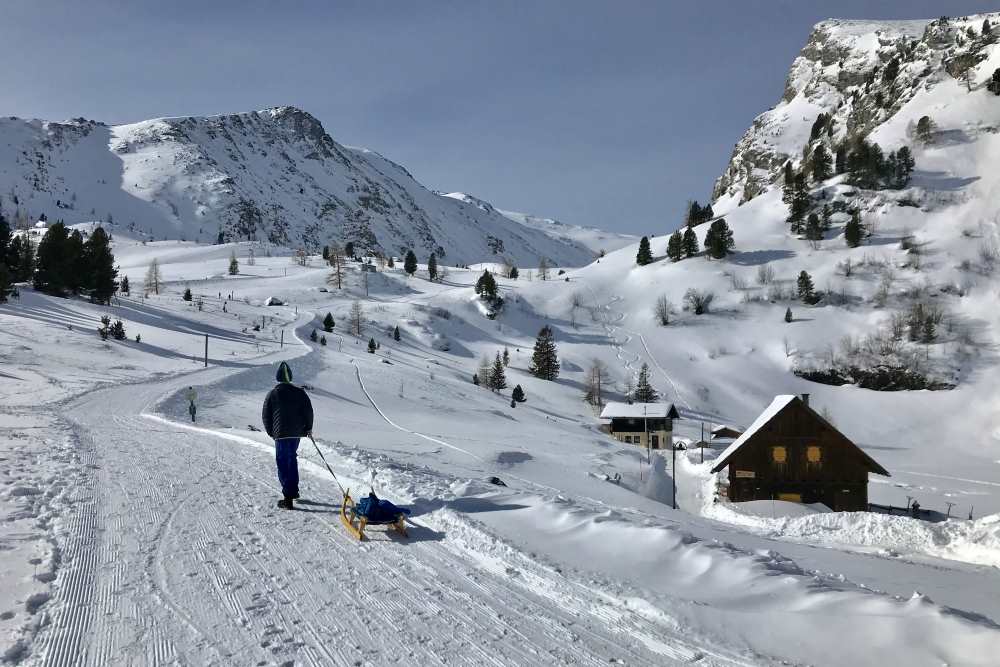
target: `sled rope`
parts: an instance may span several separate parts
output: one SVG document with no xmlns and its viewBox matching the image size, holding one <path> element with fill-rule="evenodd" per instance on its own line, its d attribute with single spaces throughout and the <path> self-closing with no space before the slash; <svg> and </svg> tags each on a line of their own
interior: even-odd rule
<svg viewBox="0 0 1000 667">
<path fill-rule="evenodd" d="M 310 433 L 309 437 L 321 459 L 330 473 L 338 487 L 342 495 L 346 497 L 347 493 L 344 489 L 336 475 L 325 458 L 312 435 Z"/>
</svg>

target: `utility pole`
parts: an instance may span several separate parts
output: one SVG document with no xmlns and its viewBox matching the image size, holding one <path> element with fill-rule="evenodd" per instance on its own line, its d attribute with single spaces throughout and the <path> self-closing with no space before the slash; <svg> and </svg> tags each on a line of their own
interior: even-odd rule
<svg viewBox="0 0 1000 667">
<path fill-rule="evenodd" d="M 704 453 L 705 439 L 704 426 L 704 422 L 701 422 L 701 440 L 700 444 L 701 456 L 701 463 L 704 464 Z"/>
<path fill-rule="evenodd" d="M 677 510 L 676 491 L 677 482 L 676 455 L 676 447 L 674 443 L 673 430 L 670 431 L 670 443 L 672 455 L 672 476 L 673 480 L 672 487 L 672 503 L 673 509 Z"/>
<path fill-rule="evenodd" d="M 207 367 L 208 365 L 208 341 L 209 337 L 206 333 L 205 338 L 205 345 L 204 362 L 204 366 Z"/>
<path fill-rule="evenodd" d="M 283 349 L 283 332 L 284 334 L 283 328 L 280 333 L 280 348 Z"/>
<path fill-rule="evenodd" d="M 648 427 L 647 408 L 644 403 L 644 428 L 646 445 L 647 453 L 647 465 L 651 465 L 651 456 L 650 439 Z"/>
</svg>

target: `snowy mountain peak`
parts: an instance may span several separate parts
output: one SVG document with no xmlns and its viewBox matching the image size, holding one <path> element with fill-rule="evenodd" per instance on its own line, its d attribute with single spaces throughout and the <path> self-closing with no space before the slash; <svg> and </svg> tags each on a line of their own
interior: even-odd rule
<svg viewBox="0 0 1000 667">
<path fill-rule="evenodd" d="M 60 123 L 12 118 L 0 120 L 0 142 L 9 148 L 0 155 L 0 206 L 19 222 L 45 216 L 72 224 L 97 219 L 111 219 L 133 231 L 156 238 L 248 240 L 314 250 L 326 243 L 351 241 L 361 248 L 395 255 L 412 248 L 421 257 L 435 252 L 442 260 L 456 263 L 501 260 L 525 266 L 535 265 L 541 256 L 556 264 L 572 266 L 588 263 L 594 255 L 585 245 L 515 223 L 491 208 L 469 206 L 426 190 L 403 168 L 371 150 L 346 147 L 335 141 L 313 115 L 293 106 L 278 106 L 257 111 L 202 117 L 167 117 L 114 126 L 81 119 Z"/>
</svg>

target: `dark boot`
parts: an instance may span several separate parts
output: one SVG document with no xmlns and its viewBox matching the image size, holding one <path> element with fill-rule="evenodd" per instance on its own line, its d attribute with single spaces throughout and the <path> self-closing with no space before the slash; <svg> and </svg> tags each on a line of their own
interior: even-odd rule
<svg viewBox="0 0 1000 667">
<path fill-rule="evenodd" d="M 283 509 L 290 510 L 294 509 L 293 504 L 293 498 L 287 497 L 277 502 L 277 506 Z"/>
</svg>

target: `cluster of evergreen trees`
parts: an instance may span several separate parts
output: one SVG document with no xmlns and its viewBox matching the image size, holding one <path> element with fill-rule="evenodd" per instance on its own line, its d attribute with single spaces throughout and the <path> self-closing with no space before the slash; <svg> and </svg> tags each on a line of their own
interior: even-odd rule
<svg viewBox="0 0 1000 667">
<path fill-rule="evenodd" d="M 667 253 L 668 258 L 673 262 L 677 262 L 685 258 L 696 256 L 699 252 L 697 235 L 692 227 L 688 226 L 682 233 L 680 230 L 675 231 L 668 240 Z"/>
<path fill-rule="evenodd" d="M 866 189 L 902 189 L 908 184 L 915 165 L 915 160 L 908 146 L 903 146 L 897 151 L 893 151 L 886 157 L 878 144 L 860 138 L 848 154 L 846 160 L 847 182 Z"/>
<path fill-rule="evenodd" d="M 692 200 L 688 205 L 688 209 L 685 221 L 685 225 L 689 227 L 693 227 L 708 221 L 715 217 L 710 203 L 702 207 L 696 200 Z"/>
<path fill-rule="evenodd" d="M 108 303 L 118 288 L 117 272 L 110 246 L 110 238 L 103 228 L 97 227 L 86 241 L 78 230 L 69 231 L 61 221 L 50 226 L 35 250 L 29 238 L 23 235 L 13 237 L 5 219 L 0 214 L 0 302 L 5 300 L 15 282 L 32 280 L 36 289 L 57 296 L 89 292 L 91 300 L 96 303 Z"/>
<path fill-rule="evenodd" d="M 990 80 L 987 85 L 988 90 L 996 95 L 1000 96 L 1000 68 L 997 68 L 994 72 Z"/>
<path fill-rule="evenodd" d="M 495 279 L 487 268 L 476 282 L 475 289 L 475 293 L 480 296 L 486 301 L 492 304 L 496 303 L 498 299 L 498 286 Z"/>
</svg>

